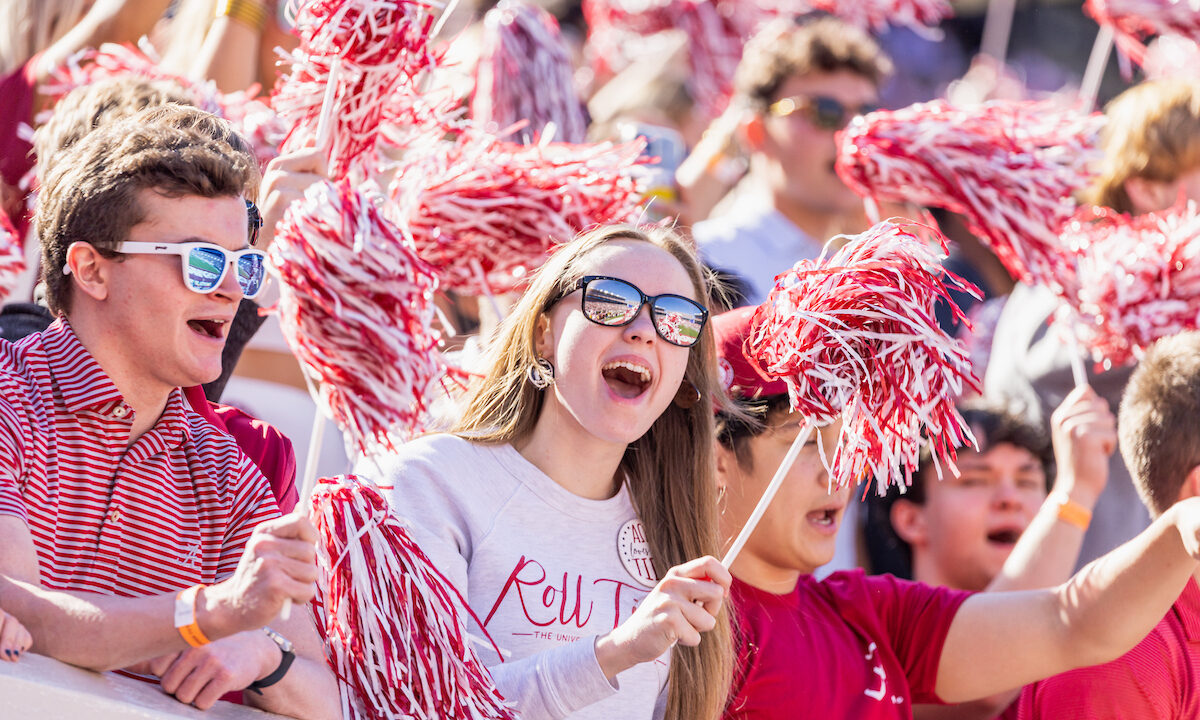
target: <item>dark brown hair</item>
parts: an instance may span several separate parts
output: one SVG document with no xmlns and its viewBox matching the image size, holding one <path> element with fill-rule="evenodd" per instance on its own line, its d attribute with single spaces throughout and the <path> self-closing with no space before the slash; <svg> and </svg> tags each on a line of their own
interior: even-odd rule
<svg viewBox="0 0 1200 720">
<path fill-rule="evenodd" d="M 802 23 L 789 20 L 778 20 L 766 26 L 747 43 L 744 54 L 735 74 L 735 96 L 741 101 L 761 110 L 779 99 L 776 95 L 789 78 L 816 73 L 829 73 L 845 70 L 865 78 L 878 88 L 892 72 L 892 62 L 869 35 L 833 17 L 819 17 Z"/>
<path fill-rule="evenodd" d="M 1136 488 L 1151 513 L 1158 516 L 1175 503 L 1188 473 L 1200 463 L 1200 436 L 1194 428 L 1200 413 L 1200 332 L 1187 332 L 1157 341 L 1146 353 L 1127 383 L 1118 412 L 1118 433 L 1121 452 Z"/>
<path fill-rule="evenodd" d="M 210 198 L 232 196 L 256 198 L 260 177 L 258 165 L 248 143 L 227 122 L 207 112 L 177 105 L 149 109 L 93 131 L 62 155 L 45 179 L 36 214 L 36 227 L 41 242 L 47 301 L 52 312 L 65 315 L 70 309 L 70 280 L 63 272 L 67 250 L 73 242 L 88 242 L 104 253 L 112 253 L 128 238 L 130 229 L 146 218 L 139 200 L 140 191 L 152 190 L 168 197 L 198 196 Z"/>
</svg>

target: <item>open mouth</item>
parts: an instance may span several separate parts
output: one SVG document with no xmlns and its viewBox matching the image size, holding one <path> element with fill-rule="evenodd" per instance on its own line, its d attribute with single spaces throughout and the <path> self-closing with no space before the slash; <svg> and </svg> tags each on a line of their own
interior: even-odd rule
<svg viewBox="0 0 1200 720">
<path fill-rule="evenodd" d="M 839 509 L 831 508 L 827 508 L 808 513 L 807 517 L 809 521 L 818 526 L 825 527 L 832 527 L 836 525 Z"/>
<path fill-rule="evenodd" d="M 196 333 L 202 335 L 215 339 L 224 340 L 228 324 L 227 320 L 205 319 L 196 319 L 187 321 L 188 326 Z"/>
<path fill-rule="evenodd" d="M 652 378 L 650 370 L 639 364 L 626 361 L 615 361 L 607 363 L 601 368 L 603 377 L 608 385 L 618 397 L 629 399 L 635 398 L 643 394 L 650 385 Z"/>
<path fill-rule="evenodd" d="M 988 542 L 997 544 L 1014 545 L 1019 539 L 1022 532 L 1012 529 L 1004 529 L 987 533 L 987 538 Z"/>
</svg>

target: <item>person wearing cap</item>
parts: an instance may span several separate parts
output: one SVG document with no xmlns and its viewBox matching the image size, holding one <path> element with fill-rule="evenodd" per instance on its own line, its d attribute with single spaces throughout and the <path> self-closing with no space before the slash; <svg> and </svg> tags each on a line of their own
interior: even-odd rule
<svg viewBox="0 0 1200 720">
<path fill-rule="evenodd" d="M 26 626 L 38 653 L 93 670 L 121 669 L 155 677 L 165 691 L 184 703 L 207 709 L 227 691 L 243 691 L 248 704 L 298 718 L 339 718 L 338 692 L 309 613 L 279 617 L 286 602 L 306 604 L 314 595 L 316 530 L 305 517 L 281 517 L 268 483 L 232 440 L 190 407 L 181 390 L 217 378 L 229 324 L 242 297 L 257 295 L 263 281 L 263 252 L 250 247 L 250 203 L 259 182 L 257 163 L 247 144 L 226 122 L 198 109 L 170 106 L 146 111 L 96 130 L 64 154 L 45 179 L 36 220 L 42 247 L 49 305 L 58 318 L 49 328 L 13 344 L 0 342 L 0 604 Z"/>
<path fill-rule="evenodd" d="M 757 719 L 806 717 L 911 718 L 913 703 L 963 702 L 988 697 L 1078 667 L 1108 662 L 1134 647 L 1159 622 L 1196 571 L 1200 550 L 1200 497 L 1181 496 L 1146 531 L 1057 586 L 1035 591 L 974 593 L 849 570 L 818 580 L 811 574 L 832 555 L 833 539 L 851 490 L 830 488 L 816 442 L 823 443 L 825 457 L 831 457 L 840 427 L 836 423 L 821 429 L 804 449 L 732 567 L 731 597 L 740 632 L 736 633 L 739 664 L 724 717 Z M 739 408 L 762 419 L 755 424 L 718 412 L 717 468 L 722 536 L 727 544 L 740 531 L 805 420 L 789 410 L 783 385 L 766 380 L 744 350 L 754 308 L 743 308 L 713 318 L 723 384 Z"/>
</svg>

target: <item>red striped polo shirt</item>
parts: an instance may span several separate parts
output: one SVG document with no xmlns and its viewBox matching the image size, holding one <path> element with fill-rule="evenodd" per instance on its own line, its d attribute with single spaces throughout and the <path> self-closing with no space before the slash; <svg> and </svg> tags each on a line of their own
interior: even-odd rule
<svg viewBox="0 0 1200 720">
<path fill-rule="evenodd" d="M 129 447 L 128 440 L 134 413 L 109 377 L 80 342 L 65 319 L 58 320 L 41 334 L 30 335 L 16 344 L 0 341 L 0 514 L 22 517 L 33 535 L 44 587 L 133 597 L 171 592 L 196 583 L 212 584 L 232 574 L 255 525 L 280 514 L 267 482 L 229 436 L 219 431 L 188 406 L 178 388 L 172 391 L 159 421 Z"/>
</svg>

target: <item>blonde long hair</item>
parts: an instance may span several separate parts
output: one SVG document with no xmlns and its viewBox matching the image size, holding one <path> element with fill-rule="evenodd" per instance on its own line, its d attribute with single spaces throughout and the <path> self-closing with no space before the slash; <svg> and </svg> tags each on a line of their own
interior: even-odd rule
<svg viewBox="0 0 1200 720">
<path fill-rule="evenodd" d="M 684 378 L 699 391 L 700 400 L 686 409 L 672 402 L 643 436 L 629 445 L 621 462 L 634 506 L 645 527 L 656 571 L 661 578 L 669 568 L 698 557 L 719 553 L 716 505 L 716 477 L 713 456 L 714 428 L 713 403 L 727 405 L 716 374 L 715 340 L 708 325 L 690 352 Z M 647 242 L 670 253 L 685 269 L 702 303 L 709 299 L 705 272 L 691 247 L 670 230 L 617 225 L 593 229 L 560 248 L 534 276 L 527 291 L 492 340 L 488 375 L 473 388 L 464 414 L 451 432 L 484 444 L 517 443 L 531 434 L 542 409 L 544 395 L 527 380 L 527 370 L 537 358 L 535 338 L 539 320 L 550 300 L 584 274 L 583 261 L 592 250 L 612 241 Z M 722 713 L 732 678 L 733 657 L 729 615 L 724 611 L 715 629 L 705 635 L 699 647 L 675 646 L 669 673 L 669 693 L 666 717 L 670 720 L 709 720 Z"/>
</svg>

